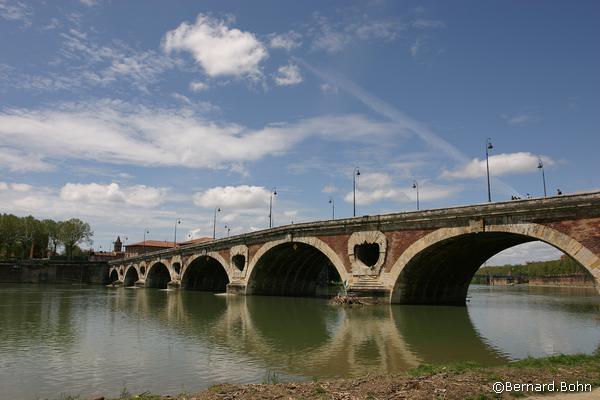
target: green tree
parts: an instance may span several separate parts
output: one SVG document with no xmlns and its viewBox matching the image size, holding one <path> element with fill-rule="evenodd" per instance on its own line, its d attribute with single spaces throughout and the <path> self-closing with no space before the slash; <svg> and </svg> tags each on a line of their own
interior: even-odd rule
<svg viewBox="0 0 600 400">
<path fill-rule="evenodd" d="M 48 235 L 48 245 L 52 253 L 52 254 L 56 254 L 58 246 L 61 244 L 61 227 L 60 223 L 50 219 L 47 219 L 43 221 L 46 231 Z"/>
<path fill-rule="evenodd" d="M 70 260 L 73 255 L 73 251 L 78 244 L 83 243 L 92 243 L 93 232 L 89 224 L 82 221 L 76 218 L 73 218 L 60 223 L 60 238 L 65 248 L 66 254 Z"/>
</svg>

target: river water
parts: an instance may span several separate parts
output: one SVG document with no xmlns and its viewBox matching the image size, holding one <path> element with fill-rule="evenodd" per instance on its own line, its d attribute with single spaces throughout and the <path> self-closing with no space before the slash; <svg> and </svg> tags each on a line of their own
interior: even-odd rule
<svg viewBox="0 0 600 400">
<path fill-rule="evenodd" d="M 471 286 L 468 307 L 419 306 L 373 306 L 349 309 L 330 305 L 326 300 L 305 298 L 221 296 L 200 292 L 57 285 L 0 285 L 0 398 L 12 399 L 58 398 L 62 394 L 80 394 L 85 398 L 96 395 L 118 395 L 124 388 L 133 393 L 149 391 L 167 394 L 198 391 L 218 382 L 245 383 L 297 379 L 319 379 L 401 371 L 424 363 L 472 360 L 491 365 L 526 357 L 565 353 L 591 353 L 600 349 L 600 296 L 592 289 Z"/>
</svg>

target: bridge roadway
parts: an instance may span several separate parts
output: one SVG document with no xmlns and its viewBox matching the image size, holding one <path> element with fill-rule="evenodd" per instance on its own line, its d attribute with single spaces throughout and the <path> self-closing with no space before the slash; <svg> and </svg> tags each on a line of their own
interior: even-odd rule
<svg viewBox="0 0 600 400">
<path fill-rule="evenodd" d="M 501 251 L 516 245 L 537 240 L 550 244 L 579 262 L 595 279 L 596 287 L 600 289 L 600 192 L 568 195 L 428 210 L 294 224 L 112 261 L 109 268 L 110 280 L 117 285 L 200 290 L 249 295 L 330 296 L 340 291 L 339 282 L 345 282 L 349 291 L 359 296 L 376 297 L 385 302 L 409 304 L 465 304 L 469 282 L 476 271 L 486 260 Z"/>
</svg>

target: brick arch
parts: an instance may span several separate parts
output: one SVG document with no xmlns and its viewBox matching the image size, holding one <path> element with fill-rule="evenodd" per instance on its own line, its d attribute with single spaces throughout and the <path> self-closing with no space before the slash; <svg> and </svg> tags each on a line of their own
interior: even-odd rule
<svg viewBox="0 0 600 400">
<path fill-rule="evenodd" d="M 293 237 L 289 236 L 284 239 L 268 242 L 262 245 L 254 255 L 248 264 L 246 275 L 246 293 L 248 293 L 248 286 L 254 277 L 255 268 L 263 256 L 276 247 L 283 244 L 292 243 L 302 243 L 312 247 L 321 252 L 331 263 L 336 270 L 342 280 L 348 282 L 350 278 L 350 274 L 347 272 L 341 259 L 330 246 L 323 241 L 315 237 Z"/>
<path fill-rule="evenodd" d="M 520 244 L 532 241 L 542 241 L 554 247 L 573 258 L 587 270 L 595 278 L 597 283 L 596 287 L 600 292 L 600 258 L 581 243 L 569 236 L 545 225 L 533 223 L 521 223 L 517 224 L 495 225 L 486 225 L 484 229 L 479 226 L 458 227 L 450 228 L 441 228 L 416 241 L 403 252 L 390 270 L 387 281 L 391 285 L 390 302 L 397 302 L 399 281 L 405 269 L 411 262 L 431 248 L 444 242 L 464 236 L 471 235 L 492 233 L 499 234 L 505 233 L 509 236 L 520 237 Z M 507 246 L 496 253 L 512 246 Z"/>
<path fill-rule="evenodd" d="M 157 260 L 150 263 L 146 267 L 146 271 L 144 275 L 144 279 L 146 287 L 155 287 L 151 285 L 150 279 L 153 269 L 155 268 L 160 264 L 165 266 L 168 272 L 169 276 L 169 282 L 166 283 L 168 287 L 168 283 L 173 281 L 173 276 L 172 269 L 169 262 L 166 260 Z M 139 270 L 144 263 L 142 262 L 138 267 Z"/>
<path fill-rule="evenodd" d="M 232 272 L 228 262 L 217 252 L 213 251 L 214 252 L 208 252 L 194 255 L 185 261 L 185 263 L 182 263 L 182 266 L 180 274 L 181 280 L 187 271 L 189 266 L 197 259 L 203 257 L 209 257 L 214 259 L 222 266 L 228 277 L 231 283 L 232 277 Z"/>
<path fill-rule="evenodd" d="M 131 281 L 132 285 L 136 285 L 135 284 L 142 276 L 139 269 L 137 265 L 130 265 L 125 268 L 123 276 L 123 284 L 124 284 L 128 283 L 126 282 L 128 275 L 132 269 L 134 270 L 137 277 L 137 279 L 132 282 Z"/>
<path fill-rule="evenodd" d="M 181 281 L 181 287 L 185 289 L 208 291 L 214 292 L 226 290 L 226 285 L 230 283 L 232 279 L 232 273 L 228 263 L 225 260 L 218 252 L 208 252 L 204 254 L 198 254 L 188 259 L 185 263 L 180 273 Z M 206 258 L 207 263 L 203 266 L 197 266 L 196 272 L 192 272 L 192 267 L 195 260 Z"/>
</svg>

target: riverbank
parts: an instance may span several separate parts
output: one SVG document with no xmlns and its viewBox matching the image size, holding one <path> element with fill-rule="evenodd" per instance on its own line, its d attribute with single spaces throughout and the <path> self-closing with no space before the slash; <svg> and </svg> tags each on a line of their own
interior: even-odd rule
<svg viewBox="0 0 600 400">
<path fill-rule="evenodd" d="M 233 385 L 225 384 L 213 386 L 197 394 L 183 394 L 175 396 L 161 396 L 148 394 L 132 395 L 125 393 L 117 399 L 122 400 L 142 399 L 147 400 L 172 399 L 183 400 L 262 399 L 442 399 L 446 400 L 479 399 L 503 399 L 543 395 L 543 398 L 579 399 L 600 397 L 600 353 L 592 355 L 562 355 L 537 359 L 527 359 L 496 367 L 486 367 L 471 363 L 441 365 L 422 365 L 403 374 L 384 376 L 369 376 L 352 379 L 279 383 L 275 374 L 267 373 L 264 384 Z M 493 389 L 496 382 L 516 384 L 531 384 L 524 390 L 500 393 L 495 393 Z M 563 396 L 569 394 L 560 388 L 565 389 L 575 389 L 581 396 Z M 535 388 L 535 384 L 551 386 Z M 64 399 L 80 399 L 76 397 Z"/>
</svg>

